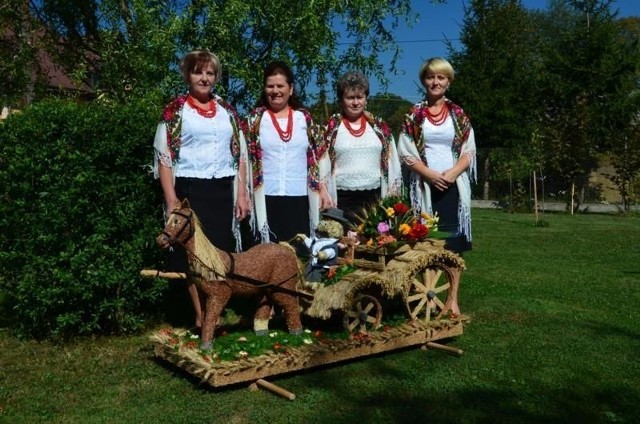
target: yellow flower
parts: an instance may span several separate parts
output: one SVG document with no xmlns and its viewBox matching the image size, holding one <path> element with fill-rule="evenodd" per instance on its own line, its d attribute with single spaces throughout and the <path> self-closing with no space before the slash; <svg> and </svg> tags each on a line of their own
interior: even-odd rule
<svg viewBox="0 0 640 424">
<path fill-rule="evenodd" d="M 395 214 L 395 209 L 394 211 L 393 207 L 389 207 L 387 208 L 386 209 L 386 213 L 388 217 L 393 217 Z"/>
<path fill-rule="evenodd" d="M 421 214 L 421 219 L 422 217 L 424 221 L 426 226 L 435 230 L 439 221 L 439 217 L 436 215 L 431 215 L 427 213 L 423 212 Z"/>
<path fill-rule="evenodd" d="M 405 235 L 409 233 L 411 229 L 411 228 L 408 224 L 404 223 L 399 226 L 398 230 L 401 234 Z"/>
<path fill-rule="evenodd" d="M 367 241 L 366 245 L 369 246 L 373 246 L 374 244 L 374 242 L 372 238 L 371 238 Z"/>
<path fill-rule="evenodd" d="M 362 224 L 358 225 L 357 230 L 358 233 L 362 233 L 364 231 L 365 225 L 364 223 L 360 223 Z"/>
</svg>

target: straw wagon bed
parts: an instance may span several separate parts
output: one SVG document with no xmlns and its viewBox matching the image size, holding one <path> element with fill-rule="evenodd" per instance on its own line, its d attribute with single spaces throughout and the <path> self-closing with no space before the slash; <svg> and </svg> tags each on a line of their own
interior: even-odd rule
<svg viewBox="0 0 640 424">
<path fill-rule="evenodd" d="M 429 240 L 410 246 L 406 245 L 393 252 L 359 246 L 340 258 L 340 264 L 353 264 L 357 270 L 346 275 L 338 282 L 328 286 L 318 283 L 304 283 L 299 289 L 303 314 L 321 320 L 328 319 L 337 314 L 343 315 L 345 329 L 350 333 L 359 335 L 345 340 L 324 340 L 315 344 L 288 348 L 286 353 L 276 352 L 228 361 L 221 361 L 206 354 L 196 348 L 187 348 L 175 345 L 175 336 L 163 330 L 151 336 L 155 356 L 171 363 L 214 387 L 218 387 L 245 382 L 260 382 L 275 391 L 287 392 L 264 381 L 263 378 L 298 371 L 418 345 L 442 349 L 461 354 L 458 350 L 434 342 L 461 335 L 467 316 L 447 313 L 451 296 L 457 296 L 458 287 L 452 275 L 452 270 L 464 270 L 464 262 L 459 256 L 444 249 L 442 240 Z M 382 328 L 383 307 L 401 304 L 408 321 L 397 326 Z M 290 393 L 286 397 L 296 397 Z"/>
</svg>

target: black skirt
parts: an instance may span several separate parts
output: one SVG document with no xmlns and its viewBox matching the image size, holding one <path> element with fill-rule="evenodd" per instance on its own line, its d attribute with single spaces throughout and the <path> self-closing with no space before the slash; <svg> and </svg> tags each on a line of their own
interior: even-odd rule
<svg viewBox="0 0 640 424">
<path fill-rule="evenodd" d="M 352 224 L 356 226 L 359 224 L 358 215 L 362 215 L 363 209 L 367 209 L 380 200 L 380 189 L 373 189 L 369 190 L 337 190 L 337 206 L 344 212 L 345 216 Z"/>
<path fill-rule="evenodd" d="M 449 232 L 453 235 L 445 240 L 445 247 L 449 250 L 459 254 L 465 251 L 471 250 L 472 246 L 465 236 L 459 233 L 459 192 L 457 184 L 452 184 L 447 190 L 443 192 L 431 187 L 431 197 L 433 212 L 439 216 L 439 220 L 438 227 L 439 231 Z"/>
<path fill-rule="evenodd" d="M 233 198 L 233 185 L 234 177 L 217 178 L 207 179 L 178 177 L 175 181 L 175 191 L 179 200 L 188 199 L 191 208 L 197 216 L 201 224 L 203 232 L 212 244 L 222 250 L 231 252 L 235 250 L 235 241 L 232 231 L 234 207 Z M 175 246 L 174 251 L 170 258 L 170 266 L 173 271 L 184 273 L 187 269 L 187 259 L 185 250 L 179 246 Z"/>
<path fill-rule="evenodd" d="M 310 235 L 309 220 L 309 205 L 308 196 L 304 196 L 265 196 L 265 200 L 266 210 L 269 228 L 271 232 L 271 241 L 276 242 L 285 241 L 289 241 L 295 237 L 298 233 Z"/>
</svg>

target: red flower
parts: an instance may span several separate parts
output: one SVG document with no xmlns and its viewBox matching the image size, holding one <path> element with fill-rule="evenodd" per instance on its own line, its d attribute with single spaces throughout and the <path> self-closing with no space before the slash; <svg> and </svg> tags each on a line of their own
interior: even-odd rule
<svg viewBox="0 0 640 424">
<path fill-rule="evenodd" d="M 394 203 L 393 208 L 396 214 L 401 215 L 403 215 L 408 212 L 409 208 L 407 205 L 401 202 L 399 202 L 395 204 Z"/>
<path fill-rule="evenodd" d="M 418 240 L 426 236 L 429 232 L 429 231 L 428 227 L 423 224 L 419 223 L 417 223 L 412 226 L 409 235 L 410 238 Z"/>
</svg>

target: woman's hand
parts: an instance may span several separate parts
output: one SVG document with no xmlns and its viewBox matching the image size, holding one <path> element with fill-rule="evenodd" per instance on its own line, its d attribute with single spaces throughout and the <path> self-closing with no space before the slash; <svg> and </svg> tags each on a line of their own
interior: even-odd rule
<svg viewBox="0 0 640 424">
<path fill-rule="evenodd" d="M 172 213 L 175 209 L 179 209 L 181 206 L 181 202 L 176 198 L 172 200 L 166 200 L 165 203 L 165 208 L 166 206 L 165 212 L 166 216 L 167 216 Z"/>
<path fill-rule="evenodd" d="M 454 184 L 459 174 L 453 167 L 442 172 L 442 176 L 446 182 L 450 185 Z"/>
<path fill-rule="evenodd" d="M 250 214 L 251 208 L 251 203 L 249 197 L 245 188 L 241 187 L 238 191 L 235 208 L 235 215 L 237 220 L 242 220 Z"/>
<path fill-rule="evenodd" d="M 443 191 L 447 190 L 451 183 L 446 179 L 444 175 L 429 168 L 427 168 L 426 175 L 423 175 L 424 180 L 431 186 L 439 191 Z"/>
<path fill-rule="evenodd" d="M 319 191 L 320 201 L 320 210 L 324 210 L 329 209 L 335 207 L 335 205 L 328 192 L 325 185 L 323 184 L 322 184 Z"/>
</svg>

